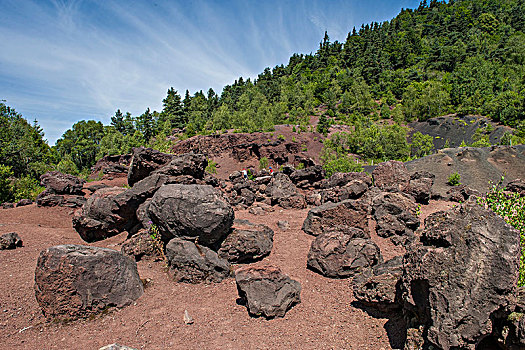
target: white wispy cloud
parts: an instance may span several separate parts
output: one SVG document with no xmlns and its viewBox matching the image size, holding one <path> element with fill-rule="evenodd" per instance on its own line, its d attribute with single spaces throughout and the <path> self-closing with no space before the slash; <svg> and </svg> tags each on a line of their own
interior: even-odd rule
<svg viewBox="0 0 525 350">
<path fill-rule="evenodd" d="M 356 1 L 294 1 L 290 0 L 252 1 L 175 1 L 33 0 L 0 0 L 0 43 L 0 99 L 5 99 L 28 119 L 38 118 L 51 144 L 68 128 L 79 119 L 97 119 L 106 123 L 117 108 L 138 115 L 148 107 L 159 110 L 168 88 L 172 86 L 182 94 L 188 89 L 192 92 L 211 87 L 219 94 L 225 84 L 230 84 L 240 76 L 255 78 L 264 68 L 286 63 L 291 54 L 315 52 L 325 30 L 335 39 L 343 40 L 353 24 L 358 26 L 370 16 L 374 16 L 373 11 L 358 18 L 363 9 Z M 391 6 L 390 17 L 396 14 L 400 6 Z"/>
</svg>

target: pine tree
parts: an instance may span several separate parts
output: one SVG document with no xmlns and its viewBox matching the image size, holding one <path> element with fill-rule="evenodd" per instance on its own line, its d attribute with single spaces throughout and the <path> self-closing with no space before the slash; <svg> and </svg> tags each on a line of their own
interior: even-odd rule
<svg viewBox="0 0 525 350">
<path fill-rule="evenodd" d="M 111 117 L 111 125 L 113 125 L 118 132 L 124 133 L 125 129 L 124 117 L 120 109 L 117 109 L 114 116 Z"/>
<path fill-rule="evenodd" d="M 182 128 L 186 126 L 187 122 L 187 117 L 182 104 L 181 97 L 176 90 L 172 87 L 168 89 L 167 96 L 163 101 L 163 110 L 159 118 L 159 124 L 162 125 L 167 121 L 171 122 L 172 127 L 177 128 Z"/>
</svg>

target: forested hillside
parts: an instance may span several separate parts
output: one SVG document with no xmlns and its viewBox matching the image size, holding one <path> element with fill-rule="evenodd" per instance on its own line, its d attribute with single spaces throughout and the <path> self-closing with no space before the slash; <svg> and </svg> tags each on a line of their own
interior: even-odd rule
<svg viewBox="0 0 525 350">
<path fill-rule="evenodd" d="M 408 122 L 454 113 L 483 115 L 518 130 L 504 139 L 520 142 L 525 130 L 525 0 L 459 0 L 446 2 L 422 1 L 419 8 L 402 10 L 394 19 L 381 23 L 371 23 L 351 30 L 344 42 L 331 41 L 327 32 L 315 53 L 293 55 L 287 64 L 266 69 L 253 80 L 241 77 L 218 94 L 210 88 L 206 93 L 199 91 L 193 94 L 186 90 L 183 98 L 174 88 L 168 88 L 161 112 L 146 110 L 141 116 L 133 116 L 118 109 L 107 127 L 96 121 L 79 121 L 59 139 L 52 151 L 42 140 L 42 134 L 37 124 L 24 126 L 28 130 L 23 137 L 33 137 L 41 152 L 26 151 L 35 159 L 12 158 L 13 151 L 2 151 L 3 172 L 11 172 L 18 177 L 30 174 L 36 176 L 42 171 L 30 170 L 29 164 L 58 164 L 66 171 L 77 174 L 93 165 L 96 159 L 105 155 L 127 153 L 133 146 L 148 145 L 165 150 L 170 146 L 169 136 L 179 128 L 178 138 L 224 131 L 230 129 L 240 132 L 271 131 L 274 125 L 287 123 L 299 126 L 297 132 L 310 130 L 311 115 L 319 115 L 317 130 L 326 135 L 331 123 L 348 124 L 353 132 L 336 134 L 327 139 L 323 157 L 326 162 L 347 164 L 349 154 L 358 155 L 364 160 L 406 159 L 425 155 L 432 151 L 432 139 L 419 134 L 408 143 L 406 126 Z M 9 134 L 14 122 L 2 123 L 2 144 L 22 140 L 22 136 Z M 2 118 L 17 119 L 18 115 L 2 104 Z M 481 129 L 477 146 L 486 146 L 488 138 Z"/>
</svg>

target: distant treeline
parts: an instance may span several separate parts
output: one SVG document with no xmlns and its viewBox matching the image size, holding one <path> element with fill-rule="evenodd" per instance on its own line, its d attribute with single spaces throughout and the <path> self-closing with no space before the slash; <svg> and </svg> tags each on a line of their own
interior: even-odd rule
<svg viewBox="0 0 525 350">
<path fill-rule="evenodd" d="M 22 140 L 20 144 L 39 149 L 24 151 L 10 145 L 1 153 L 0 164 L 10 167 L 10 171 L 18 178 L 28 175 L 36 176 L 45 169 L 44 164 L 77 173 L 88 170 L 100 156 L 111 154 L 128 153 L 132 146 L 147 145 L 166 150 L 170 144 L 165 137 L 172 135 L 174 129 L 180 129 L 179 138 L 234 129 L 240 132 L 269 131 L 277 124 L 291 123 L 306 131 L 312 114 L 320 115 L 318 130 L 325 135 L 331 123 L 353 125 L 354 134 L 334 136 L 325 143 L 324 160 L 338 165 L 350 152 L 371 160 L 402 159 L 427 154 L 431 139 L 417 136 L 415 145 L 407 144 L 405 123 L 451 113 L 484 115 L 515 128 L 523 137 L 525 129 L 525 0 L 457 0 L 448 2 L 422 1 L 417 9 L 404 9 L 394 19 L 381 23 L 374 22 L 352 30 L 343 43 L 331 41 L 326 32 L 315 53 L 293 55 L 287 64 L 266 69 L 253 80 L 240 78 L 225 87 L 220 95 L 210 88 L 206 93 L 199 91 L 192 95 L 186 90 L 183 98 L 174 88 L 169 88 L 160 112 L 148 110 L 137 117 L 117 110 L 108 127 L 97 121 L 80 121 L 64 134 L 52 149 L 42 140 L 42 131 L 37 124 L 28 124 L 21 129 L 28 131 L 11 135 L 2 121 L 2 145 L 16 142 L 11 137 Z M 2 103 L 2 118 L 17 119 L 16 113 Z M 27 143 L 27 138 L 35 139 L 34 143 Z"/>
</svg>

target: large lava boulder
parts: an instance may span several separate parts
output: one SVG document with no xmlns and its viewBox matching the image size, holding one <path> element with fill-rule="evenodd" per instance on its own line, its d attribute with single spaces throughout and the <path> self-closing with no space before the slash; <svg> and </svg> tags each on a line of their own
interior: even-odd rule
<svg viewBox="0 0 525 350">
<path fill-rule="evenodd" d="M 324 169 L 321 165 L 317 165 L 294 171 L 290 176 L 290 180 L 299 187 L 303 188 L 306 187 L 315 186 L 321 181 L 325 178 L 326 173 Z"/>
<path fill-rule="evenodd" d="M 223 196 L 221 192 L 208 185 L 193 185 L 171 184 L 163 186 L 155 193 L 147 210 L 149 216 L 153 222 L 158 227 L 164 241 L 168 241 L 176 237 L 193 241 L 197 240 L 198 244 L 216 248 L 229 233 L 234 219 L 234 212 L 231 206 Z"/>
<path fill-rule="evenodd" d="M 435 175 L 425 171 L 419 171 L 411 174 L 410 180 L 408 185 L 404 191 L 408 194 L 415 198 L 416 202 L 423 204 L 428 204 L 432 194 L 432 187 L 434 183 Z"/>
<path fill-rule="evenodd" d="M 381 262 L 382 258 L 379 247 L 375 243 L 369 239 L 365 239 L 364 231 L 354 228 L 349 232 L 337 231 L 326 232 L 321 234 L 312 242 L 307 261 L 307 266 L 311 269 L 321 274 L 326 277 L 335 278 L 346 278 L 351 277 L 368 269 Z"/>
<path fill-rule="evenodd" d="M 169 269 L 175 281 L 179 282 L 194 283 L 199 283 L 203 282 L 208 283 L 214 282 L 218 283 L 231 275 L 231 271 L 229 263 L 225 260 L 218 257 L 217 253 L 207 247 L 199 245 L 189 241 L 183 240 L 178 238 L 174 238 L 167 243 L 165 255 L 168 261 Z"/>
<path fill-rule="evenodd" d="M 203 179 L 205 174 L 205 170 L 208 163 L 206 157 L 202 154 L 198 154 L 188 153 L 180 155 L 173 156 L 170 162 L 158 169 L 153 172 L 153 174 L 163 174 L 171 176 L 189 176 L 198 179 Z"/>
<path fill-rule="evenodd" d="M 403 162 L 392 160 L 379 164 L 372 173 L 373 180 L 375 186 L 382 190 L 391 191 L 404 191 L 408 185 L 410 180 L 410 174 L 405 166 Z"/>
<path fill-rule="evenodd" d="M 274 232 L 266 225 L 253 224 L 247 220 L 234 220 L 233 230 L 226 238 L 223 242 L 218 252 L 218 256 L 233 263 L 250 263 L 261 259 L 270 254 L 273 246 L 273 240 Z"/>
<path fill-rule="evenodd" d="M 139 298 L 143 293 L 143 285 L 139 277 L 135 261 L 114 250 L 102 248 L 77 245 L 58 245 L 40 252 L 35 273 L 35 293 L 37 301 L 47 319 L 53 319 L 66 320 L 83 317 L 102 312 L 111 307 L 124 307 Z"/>
<path fill-rule="evenodd" d="M 86 204 L 79 210 L 75 214 L 72 220 L 73 226 L 85 242 L 92 242 L 104 239 L 118 234 L 124 230 L 130 228 L 129 221 L 124 217 L 118 214 L 118 206 L 114 199 L 118 195 L 126 191 L 126 189 L 119 187 L 107 187 L 96 191 L 88 200 Z"/>
<path fill-rule="evenodd" d="M 271 199 L 272 205 L 277 204 L 284 200 L 286 200 L 290 197 L 294 196 L 297 192 L 297 188 L 293 183 L 288 176 L 283 173 L 279 172 L 273 178 L 270 183 L 267 187 L 265 192 Z"/>
<path fill-rule="evenodd" d="M 81 210 L 77 211 L 73 219 L 73 226 L 84 240 L 88 242 L 98 241 L 115 235 L 125 231 L 131 231 L 136 232 L 140 226 L 141 219 L 148 216 L 142 213 L 141 218 L 137 216 L 138 209 L 163 185 L 175 180 L 168 175 L 154 174 L 138 182 L 130 189 L 126 189 L 118 187 L 108 187 L 97 190 L 88 200 Z"/>
<path fill-rule="evenodd" d="M 367 217 L 369 209 L 368 206 L 361 201 L 349 200 L 345 200 L 338 203 L 326 203 L 318 207 L 312 208 L 309 212 L 303 224 L 302 228 L 305 233 L 316 236 L 324 232 L 331 231 L 335 226 L 340 227 L 353 227 L 358 228 L 368 233 L 368 222 Z"/>
<path fill-rule="evenodd" d="M 480 206 L 472 200 L 457 208 L 433 214 L 425 220 L 425 227 L 421 237 L 422 244 L 415 244 L 410 247 L 404 257 L 402 284 L 402 294 L 404 311 L 410 326 L 416 328 L 422 324 L 425 329 L 424 334 L 428 343 L 442 349 L 459 348 L 474 349 L 480 340 L 492 333 L 492 320 L 500 312 L 513 310 L 516 300 L 516 291 L 520 250 L 520 233 L 491 211 Z"/>
<path fill-rule="evenodd" d="M 235 278 L 240 299 L 240 303 L 246 305 L 250 315 L 255 316 L 263 316 L 267 318 L 283 317 L 292 306 L 300 302 L 300 298 L 301 286 L 299 282 L 292 279 L 283 273 L 278 267 L 270 266 L 246 266 L 235 271 Z"/>
<path fill-rule="evenodd" d="M 372 178 L 365 172 L 354 172 L 344 173 L 336 172 L 328 179 L 323 181 L 323 188 L 328 189 L 326 188 L 342 187 L 354 181 L 360 181 L 366 183 L 369 187 L 372 183 Z"/>
<path fill-rule="evenodd" d="M 373 198 L 373 216 L 376 221 L 376 230 L 378 235 L 382 237 L 392 237 L 394 243 L 404 244 L 411 241 L 414 237 L 413 233 L 418 228 L 420 223 L 417 215 L 417 205 L 412 197 L 403 193 L 397 192 L 382 192 Z"/>
<path fill-rule="evenodd" d="M 133 153 L 128 173 L 128 185 L 133 186 L 137 182 L 149 176 L 153 171 L 158 169 L 170 162 L 173 157 L 173 155 L 160 152 L 151 148 L 138 147 L 132 149 L 132 153 Z"/>
<path fill-rule="evenodd" d="M 46 189 L 42 192 L 36 197 L 36 202 L 37 206 L 42 207 L 52 207 L 57 206 L 73 208 L 79 208 L 83 206 L 86 202 L 86 197 L 79 195 L 62 195 L 56 194 Z"/>
<path fill-rule="evenodd" d="M 52 171 L 44 174 L 40 176 L 41 185 L 47 188 L 45 189 L 50 193 L 61 195 L 69 194 L 74 195 L 83 195 L 82 189 L 85 181 L 74 176 L 69 174 L 64 174 L 58 171 Z"/>
</svg>

